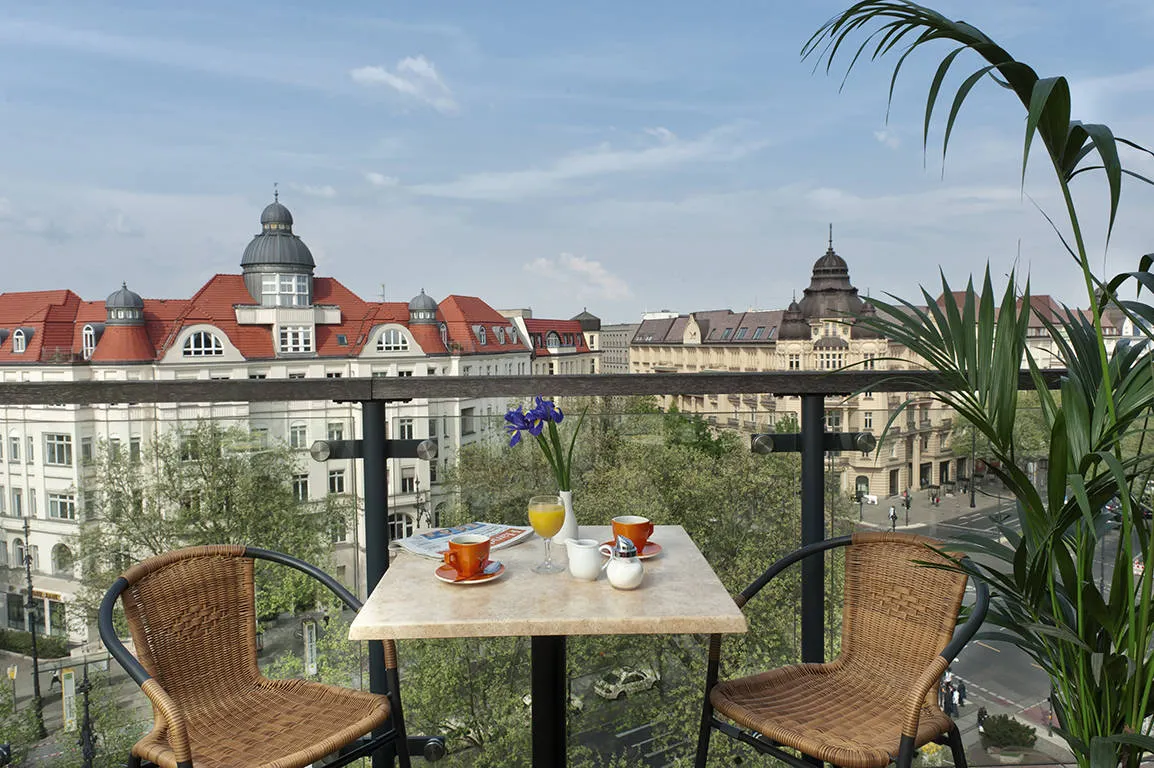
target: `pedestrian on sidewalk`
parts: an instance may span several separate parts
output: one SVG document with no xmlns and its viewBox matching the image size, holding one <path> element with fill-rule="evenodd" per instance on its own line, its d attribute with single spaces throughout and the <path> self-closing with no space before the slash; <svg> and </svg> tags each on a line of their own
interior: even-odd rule
<svg viewBox="0 0 1154 768">
<path fill-rule="evenodd" d="M 977 715 L 978 733 L 984 733 L 984 722 L 988 715 L 987 709 L 983 706 L 979 708 Z"/>
<path fill-rule="evenodd" d="M 959 705 L 964 706 L 966 702 L 966 688 L 964 680 L 959 679 L 957 685 L 957 689 L 959 696 Z"/>
<path fill-rule="evenodd" d="M 959 716 L 960 694 L 959 690 L 956 686 L 952 692 L 952 708 L 953 712 L 952 716 L 956 717 Z"/>
<path fill-rule="evenodd" d="M 50 692 L 55 688 L 61 685 L 61 680 L 59 670 L 54 670 L 51 677 L 50 682 Z"/>
</svg>

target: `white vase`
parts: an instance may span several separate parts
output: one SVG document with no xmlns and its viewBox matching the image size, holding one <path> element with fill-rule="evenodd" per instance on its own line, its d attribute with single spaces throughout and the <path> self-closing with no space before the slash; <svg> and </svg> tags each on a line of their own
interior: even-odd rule
<svg viewBox="0 0 1154 768">
<path fill-rule="evenodd" d="M 559 544 L 564 545 L 566 540 L 571 538 L 575 539 L 579 537 L 578 527 L 573 509 L 572 496 L 572 491 L 567 491 L 563 490 L 558 492 L 563 502 L 565 509 L 565 515 L 564 522 L 561 529 L 553 539 Z"/>
</svg>

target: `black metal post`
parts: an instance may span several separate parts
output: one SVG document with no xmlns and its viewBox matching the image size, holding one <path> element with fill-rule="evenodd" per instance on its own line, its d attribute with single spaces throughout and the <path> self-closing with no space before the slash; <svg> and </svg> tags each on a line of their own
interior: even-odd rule
<svg viewBox="0 0 1154 768">
<path fill-rule="evenodd" d="M 386 477 L 387 459 L 385 408 L 382 401 L 364 401 L 362 405 L 363 451 L 363 471 L 365 510 L 365 531 L 367 595 L 371 594 L 388 568 L 389 560 L 388 498 Z M 381 694 L 388 693 L 383 643 L 372 641 L 369 645 L 369 687 L 371 692 Z M 372 768 L 387 768 L 393 765 L 393 749 L 380 751 L 372 756 Z"/>
<path fill-rule="evenodd" d="M 971 455 L 970 478 L 970 501 L 969 505 L 971 509 L 976 507 L 975 493 L 976 467 L 976 430 L 973 424 L 971 424 Z"/>
<path fill-rule="evenodd" d="M 824 395 L 803 395 L 801 406 L 801 452 L 802 456 L 801 477 L 802 500 L 801 505 L 801 544 L 804 546 L 822 541 L 825 533 L 824 508 Z M 824 661 L 824 596 L 825 565 L 823 557 L 809 557 L 802 562 L 801 587 L 802 661 L 818 663 Z"/>
<path fill-rule="evenodd" d="M 96 736 L 93 730 L 90 712 L 90 692 L 92 687 L 88 674 L 88 660 L 87 655 L 84 660 L 84 674 L 83 681 L 76 689 L 83 697 L 83 716 L 78 743 L 81 747 L 83 761 L 82 768 L 93 768 L 93 764 L 96 754 Z"/>
<path fill-rule="evenodd" d="M 24 539 L 24 563 L 26 572 L 27 598 L 26 608 L 28 617 L 31 637 L 33 696 L 34 716 L 38 738 L 43 739 L 47 737 L 43 719 L 43 706 L 40 687 L 37 630 L 37 614 L 36 605 L 33 594 L 31 546 L 29 542 L 30 536 L 30 525 L 29 518 L 26 514 L 23 519 Z"/>
<path fill-rule="evenodd" d="M 567 731 L 566 638 L 562 636 L 532 636 L 531 641 L 532 747 L 532 765 L 536 768 L 562 768 L 566 765 Z"/>
</svg>

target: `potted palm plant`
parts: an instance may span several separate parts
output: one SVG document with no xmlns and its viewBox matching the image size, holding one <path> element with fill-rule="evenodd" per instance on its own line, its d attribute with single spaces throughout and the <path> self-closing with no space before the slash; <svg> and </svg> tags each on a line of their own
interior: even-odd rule
<svg viewBox="0 0 1154 768">
<path fill-rule="evenodd" d="M 993 460 L 990 467 L 1017 499 L 1017 525 L 1002 525 L 1003 543 L 970 535 L 958 542 L 975 557 L 967 567 L 990 583 L 995 598 L 987 620 L 1005 629 L 993 639 L 1010 638 L 1050 675 L 1057 732 L 1067 741 L 1080 766 L 1137 766 L 1144 752 L 1154 750 L 1148 722 L 1154 688 L 1154 609 L 1151 568 L 1136 576 L 1130 565 L 1132 550 L 1151 561 L 1150 523 L 1135 509 L 1153 460 L 1142 455 L 1140 436 L 1154 403 L 1154 358 L 1145 344 L 1111 344 L 1103 330 L 1103 313 L 1111 307 L 1129 317 L 1139 331 L 1150 336 L 1154 307 L 1118 294 L 1130 282 L 1154 290 L 1151 255 L 1140 258 L 1137 270 L 1107 280 L 1095 274 L 1071 184 L 1079 177 L 1104 179 L 1110 206 L 1104 239 L 1107 244 L 1118 213 L 1124 178 L 1152 183 L 1122 166 L 1120 151 L 1148 151 L 1112 133 L 1108 126 L 1070 120 L 1070 89 L 1065 77 L 1042 78 L 975 27 L 905 0 L 864 0 L 822 25 L 803 48 L 803 56 L 826 62 L 826 71 L 842 56 L 850 68 L 863 61 L 897 55 L 890 89 L 910 53 L 941 40 L 950 43 L 932 78 L 925 109 L 926 139 L 947 73 L 965 53 L 981 60 L 955 91 L 944 130 L 943 155 L 959 111 L 974 87 L 988 80 L 1010 91 L 1026 110 L 1022 175 L 1035 148 L 1050 162 L 1064 205 L 1061 215 L 1046 215 L 1085 285 L 1088 312 L 1067 311 L 1059 320 L 1041 319 L 1064 370 L 1057 379 L 1039 366 L 1025 337 L 1031 309 L 1029 284 L 1019 294 L 1014 276 L 997 299 L 987 270 L 979 291 L 972 281 L 957 295 L 942 274 L 942 303 L 923 289 L 924 306 L 901 300 L 871 300 L 877 317 L 858 320 L 910 349 L 939 374 L 942 386 L 933 396 L 959 413 L 988 440 Z M 1047 473 L 1037 486 L 1018 464 L 1013 431 L 1022 365 L 1038 391 L 1049 448 Z M 1121 503 L 1119 533 L 1109 588 L 1100 588 L 1091 576 L 1094 557 L 1111 522 L 1103 508 L 1116 495 Z"/>
</svg>

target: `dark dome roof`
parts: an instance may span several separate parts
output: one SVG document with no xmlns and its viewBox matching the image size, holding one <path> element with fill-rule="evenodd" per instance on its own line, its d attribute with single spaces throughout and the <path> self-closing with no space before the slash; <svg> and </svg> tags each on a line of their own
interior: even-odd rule
<svg viewBox="0 0 1154 768">
<path fill-rule="evenodd" d="M 778 340 L 808 340 L 811 336 L 811 329 L 804 317 L 796 300 L 793 300 L 784 313 L 778 335 Z"/>
<path fill-rule="evenodd" d="M 579 322 L 582 331 L 596 331 L 600 330 L 601 324 L 600 318 L 588 312 L 586 308 L 583 311 L 571 319 Z"/>
<path fill-rule="evenodd" d="M 122 283 L 122 288 L 109 295 L 105 302 L 106 309 L 144 309 L 144 304 L 143 299 L 138 294 L 126 288 L 126 283 Z"/>
<path fill-rule="evenodd" d="M 274 200 L 274 202 L 268 205 L 262 212 L 260 219 L 262 225 L 272 223 L 286 224 L 290 227 L 293 223 L 293 218 L 290 211 L 284 205 L 279 203 L 279 200 Z"/>
<path fill-rule="evenodd" d="M 839 273 L 848 271 L 848 265 L 846 261 L 835 252 L 831 246 L 814 264 L 813 270 L 816 275 L 820 271 L 829 271 Z"/>
<path fill-rule="evenodd" d="M 409 308 L 410 312 L 417 311 L 429 311 L 436 312 L 438 309 L 438 303 L 431 297 L 426 294 L 422 288 L 420 294 L 413 298 L 409 303 Z"/>
<path fill-rule="evenodd" d="M 276 199 L 261 214 L 262 232 L 254 237 L 245 250 L 241 262 L 242 268 L 251 266 L 262 265 L 277 267 L 289 267 L 293 271 L 312 271 L 315 267 L 315 262 L 309 248 L 292 231 L 293 218 L 288 209 Z"/>
</svg>

